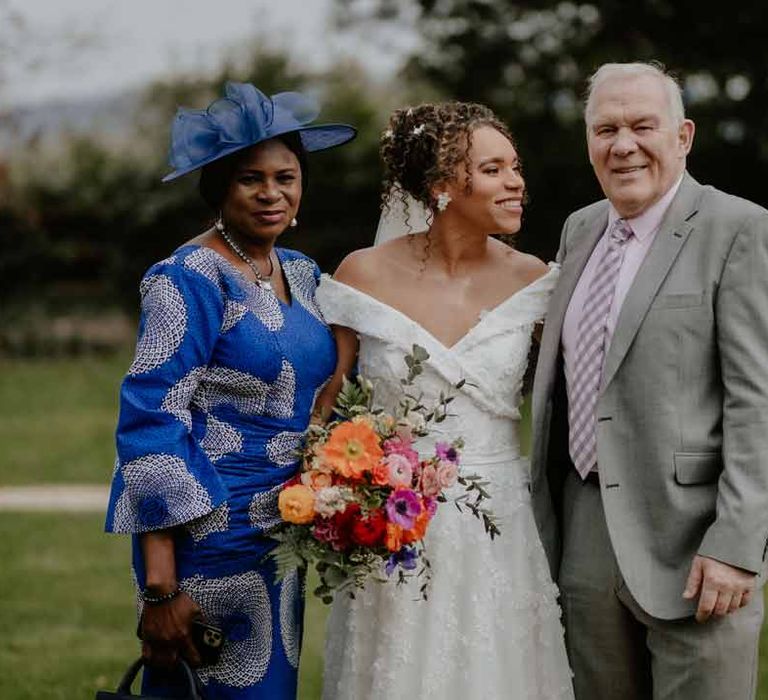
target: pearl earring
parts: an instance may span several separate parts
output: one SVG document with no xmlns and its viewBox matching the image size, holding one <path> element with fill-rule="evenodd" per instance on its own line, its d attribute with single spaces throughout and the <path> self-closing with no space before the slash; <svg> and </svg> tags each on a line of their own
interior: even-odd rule
<svg viewBox="0 0 768 700">
<path fill-rule="evenodd" d="M 214 227 L 217 232 L 221 233 L 224 231 L 225 227 L 223 222 L 223 218 L 221 213 L 220 212 L 214 224 Z"/>
<path fill-rule="evenodd" d="M 446 192 L 442 192 L 437 196 L 436 206 L 439 211 L 442 212 L 447 208 L 449 203 L 452 201 L 450 195 Z"/>
<path fill-rule="evenodd" d="M 295 217 L 291 219 L 290 226 L 290 227 L 294 228 L 297 227 L 298 223 L 297 219 Z"/>
</svg>

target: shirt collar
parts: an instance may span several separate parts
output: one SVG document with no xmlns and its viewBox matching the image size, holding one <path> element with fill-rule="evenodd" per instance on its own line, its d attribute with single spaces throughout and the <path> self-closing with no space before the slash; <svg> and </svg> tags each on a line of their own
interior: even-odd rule
<svg viewBox="0 0 768 700">
<path fill-rule="evenodd" d="M 634 235 L 638 240 L 642 241 L 658 229 L 667 210 L 678 190 L 684 176 L 684 172 L 668 191 L 664 195 L 661 199 L 650 207 L 640 215 L 626 220 L 631 228 Z M 611 230 L 614 224 L 621 217 L 611 203 L 609 210 L 608 223 L 608 230 Z"/>
</svg>

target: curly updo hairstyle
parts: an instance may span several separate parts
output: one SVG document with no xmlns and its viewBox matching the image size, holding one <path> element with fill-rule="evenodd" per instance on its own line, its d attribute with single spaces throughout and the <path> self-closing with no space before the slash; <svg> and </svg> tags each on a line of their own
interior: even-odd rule
<svg viewBox="0 0 768 700">
<path fill-rule="evenodd" d="M 384 167 L 382 206 L 387 209 L 393 197 L 401 199 L 407 210 L 406 195 L 410 195 L 434 212 L 437 203 L 430 190 L 437 184 L 455 180 L 459 167 L 463 164 L 467 174 L 467 192 L 471 192 L 471 165 L 469 154 L 472 144 L 472 132 L 478 127 L 491 126 L 515 144 L 506 125 L 487 107 L 481 104 L 452 101 L 442 103 L 427 103 L 395 111 L 390 118 L 388 127 L 382 135 L 380 153 Z"/>
</svg>

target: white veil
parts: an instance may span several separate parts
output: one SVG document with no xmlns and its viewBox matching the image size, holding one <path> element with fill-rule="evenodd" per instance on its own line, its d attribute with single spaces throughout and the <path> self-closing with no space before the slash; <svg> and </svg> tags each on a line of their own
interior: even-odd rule
<svg viewBox="0 0 768 700">
<path fill-rule="evenodd" d="M 420 233 L 429 228 L 430 217 L 429 212 L 424 206 L 408 194 L 404 202 L 399 193 L 389 198 L 389 207 L 383 210 L 377 227 L 374 246 L 378 246 L 385 242 L 410 233 Z"/>
</svg>

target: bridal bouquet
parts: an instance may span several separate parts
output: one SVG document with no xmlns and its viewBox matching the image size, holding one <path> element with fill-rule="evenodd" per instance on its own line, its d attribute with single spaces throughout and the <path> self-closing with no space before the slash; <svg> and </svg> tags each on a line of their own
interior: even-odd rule
<svg viewBox="0 0 768 700">
<path fill-rule="evenodd" d="M 429 354 L 417 344 L 404 359 L 408 372 L 401 382 L 403 394 L 394 414 L 375 407 L 373 384 L 359 375 L 354 382 L 345 379 L 334 408 L 336 418 L 325 425 L 310 425 L 302 454 L 302 472 L 280 491 L 278 505 L 284 524 L 272 535 L 280 542 L 271 554 L 276 561 L 278 580 L 296 568 L 314 565 L 321 581 L 314 594 L 330 604 L 333 591 L 344 591 L 352 595 L 370 579 L 385 582 L 396 573 L 400 584 L 409 576 L 422 577 L 421 596 L 427 598 L 430 570 L 423 539 L 437 508 L 450 501 L 459 509 L 480 518 L 491 539 L 500 533 L 492 512 L 482 504 L 488 499 L 487 482 L 475 475 L 461 474 L 459 467 L 463 442 L 459 436 L 449 442 L 436 442 L 427 454 L 416 450 L 413 439 L 428 437 L 430 424 L 444 421 L 452 396 L 441 395 L 435 405 L 428 407 L 414 391 L 414 382 Z M 460 495 L 449 498 L 445 492 L 457 483 L 464 487 Z"/>
</svg>

